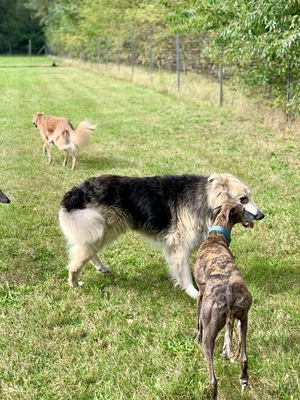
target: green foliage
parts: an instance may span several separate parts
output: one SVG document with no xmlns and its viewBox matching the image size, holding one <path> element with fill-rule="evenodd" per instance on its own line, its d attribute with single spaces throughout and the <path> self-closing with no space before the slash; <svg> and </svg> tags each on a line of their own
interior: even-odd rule
<svg viewBox="0 0 300 400">
<path fill-rule="evenodd" d="M 298 56 L 300 49 L 300 34 L 299 30 L 300 16 L 300 5 L 298 1 L 290 0 L 282 2 L 277 0 L 254 0 L 250 1 L 220 0 L 186 0 L 182 1 L 162 1 L 173 13 L 171 20 L 175 30 L 178 25 L 183 32 L 206 31 L 211 32 L 211 40 L 206 54 L 218 61 L 220 53 L 222 53 L 222 63 L 235 65 L 235 75 L 242 80 L 247 86 L 255 86 L 266 87 L 268 92 L 282 104 L 286 96 L 287 73 L 292 72 L 294 85 L 291 89 L 293 95 L 298 98 L 300 94 L 295 83 L 299 80 L 300 60 Z"/>
<path fill-rule="evenodd" d="M 24 7 L 24 0 L 0 0 L 0 53 L 24 53 L 28 52 L 28 43 L 31 39 L 32 47 L 32 51 L 36 53 L 45 43 L 44 36 L 38 21 L 31 17 L 29 10 Z"/>
</svg>

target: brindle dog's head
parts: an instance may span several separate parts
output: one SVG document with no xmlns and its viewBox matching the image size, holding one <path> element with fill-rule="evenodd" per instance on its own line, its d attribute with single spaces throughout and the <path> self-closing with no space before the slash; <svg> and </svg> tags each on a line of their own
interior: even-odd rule
<svg viewBox="0 0 300 400">
<path fill-rule="evenodd" d="M 38 112 L 36 114 L 35 113 L 33 117 L 32 124 L 36 127 L 38 127 L 38 120 L 42 115 L 43 117 L 44 113 Z"/>
<path fill-rule="evenodd" d="M 232 228 L 235 224 L 240 223 L 245 227 L 248 228 L 248 227 L 253 228 L 253 220 L 255 219 L 253 214 L 247 211 L 243 205 L 236 203 L 227 202 L 221 206 L 214 209 L 211 217 L 213 225 L 222 226 L 230 232 Z"/>
</svg>

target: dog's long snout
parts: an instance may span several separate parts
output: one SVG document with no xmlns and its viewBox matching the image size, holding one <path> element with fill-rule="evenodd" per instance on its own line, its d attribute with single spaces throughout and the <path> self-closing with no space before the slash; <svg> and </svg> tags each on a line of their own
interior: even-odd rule
<svg viewBox="0 0 300 400">
<path fill-rule="evenodd" d="M 252 202 L 248 202 L 244 207 L 245 207 L 245 211 L 249 213 L 248 217 L 250 217 L 250 220 L 260 220 L 264 218 L 264 215 L 256 205 Z M 252 219 L 251 217 L 250 215 L 252 215 Z"/>
<path fill-rule="evenodd" d="M 253 213 L 246 210 L 244 212 L 243 221 L 247 223 L 247 222 L 251 222 L 250 223 L 249 225 L 243 225 L 246 226 L 250 226 L 252 229 L 253 225 L 253 221 L 254 221 L 265 218 L 264 217 L 264 215 L 258 208 L 256 214 L 253 214 Z"/>
<path fill-rule="evenodd" d="M 264 214 L 259 210 L 255 216 L 256 221 L 257 220 L 260 220 L 264 218 Z"/>
</svg>

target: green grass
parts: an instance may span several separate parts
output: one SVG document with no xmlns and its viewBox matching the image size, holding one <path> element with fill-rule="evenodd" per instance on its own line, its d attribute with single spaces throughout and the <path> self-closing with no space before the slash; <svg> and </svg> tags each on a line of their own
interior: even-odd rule
<svg viewBox="0 0 300 400">
<path fill-rule="evenodd" d="M 0 58 L 0 68 L 5 68 L 10 67 L 8 68 L 22 67 L 20 68 L 29 67 L 51 67 L 54 62 L 57 66 L 59 63 L 56 57 L 52 56 L 47 57 L 43 56 L 38 56 L 34 55 L 30 56 L 29 55 L 23 56 L 18 55 L 10 56 L 5 56 L 1 55 Z"/>
<path fill-rule="evenodd" d="M 196 305 L 187 295 L 173 288 L 161 253 L 145 244 L 135 233 L 129 233 L 103 252 L 103 258 L 113 271 L 110 276 L 98 275 L 91 266 L 86 266 L 81 277 L 87 284 L 80 290 L 71 290 L 67 284 L 67 260 L 65 243 L 58 225 L 58 208 L 64 192 L 89 177 L 105 173 L 127 174 L 140 176 L 167 173 L 192 173 L 231 172 L 249 185 L 254 199 L 267 216 L 250 231 L 237 226 L 233 232 L 232 250 L 253 294 L 254 301 L 250 313 L 248 344 L 250 386 L 241 394 L 238 378 L 239 362 L 231 364 L 221 358 L 222 334 L 216 339 L 215 368 L 219 383 L 219 399 L 295 400 L 300 398 L 299 225 L 299 134 L 291 128 L 280 132 L 265 127 L 263 109 L 245 103 L 221 109 L 208 100 L 197 101 L 187 94 L 168 93 L 164 88 L 146 86 L 145 82 L 138 86 L 128 81 L 115 79 L 91 69 L 60 62 L 59 68 L 44 68 L 3 68 L 0 75 L 1 123 L 0 169 L 1 173 L 0 187 L 11 199 L 11 204 L 0 204 L 1 229 L 0 234 L 0 399 L 11 400 L 68 400 L 129 400 L 206 399 L 208 394 L 208 374 L 201 346 L 195 343 Z M 62 167 L 63 154 L 53 148 L 53 165 L 47 166 L 38 130 L 31 125 L 32 115 L 38 111 L 68 117 L 76 126 L 84 118 L 97 125 L 89 148 L 78 152 L 76 171 Z"/>
</svg>

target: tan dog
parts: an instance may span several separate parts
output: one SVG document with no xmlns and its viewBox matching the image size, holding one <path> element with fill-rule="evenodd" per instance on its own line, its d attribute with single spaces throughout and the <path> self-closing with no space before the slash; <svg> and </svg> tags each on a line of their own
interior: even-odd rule
<svg viewBox="0 0 300 400">
<path fill-rule="evenodd" d="M 246 341 L 248 314 L 252 301 L 252 297 L 248 289 L 240 271 L 234 262 L 233 256 L 229 249 L 231 230 L 234 224 L 240 223 L 245 227 L 253 227 L 252 216 L 241 204 L 227 203 L 214 210 L 212 215 L 213 225 L 210 229 L 208 238 L 203 242 L 199 250 L 195 264 L 194 271 L 195 279 L 199 288 L 198 305 L 198 338 L 202 343 L 207 362 L 210 375 L 210 400 L 217 400 L 217 382 L 214 371 L 213 362 L 213 357 L 215 342 L 218 332 L 226 325 L 225 339 L 223 349 L 223 356 L 233 361 L 241 349 L 241 367 L 240 382 L 243 388 L 248 384 Z M 238 349 L 234 356 L 232 348 L 232 340 L 234 319 L 238 319 L 238 334 L 239 338 Z"/>
<path fill-rule="evenodd" d="M 65 118 L 50 116 L 43 114 L 45 113 L 38 112 L 33 117 L 32 123 L 39 129 L 42 138 L 44 142 L 43 150 L 45 154 L 48 154 L 48 164 L 52 162 L 50 145 L 55 144 L 59 150 L 64 150 L 64 159 L 63 166 L 67 165 L 68 152 L 71 151 L 72 159 L 72 170 L 74 170 L 76 165 L 76 148 L 81 148 L 89 143 L 90 136 L 90 132 L 94 130 L 96 127 L 85 121 L 80 122 L 78 127 L 75 131 L 70 122 Z"/>
</svg>

